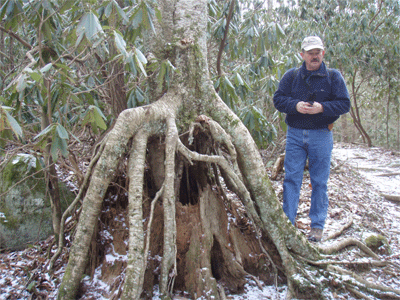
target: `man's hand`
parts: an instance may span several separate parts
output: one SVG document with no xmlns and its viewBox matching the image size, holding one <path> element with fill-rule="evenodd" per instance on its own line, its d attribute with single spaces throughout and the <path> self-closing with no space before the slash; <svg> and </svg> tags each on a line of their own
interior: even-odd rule
<svg viewBox="0 0 400 300">
<path fill-rule="evenodd" d="M 313 102 L 313 104 L 308 103 L 308 102 L 301 101 L 297 103 L 296 107 L 297 111 L 303 114 L 315 114 L 322 113 L 323 111 L 323 106 L 318 102 Z"/>
</svg>

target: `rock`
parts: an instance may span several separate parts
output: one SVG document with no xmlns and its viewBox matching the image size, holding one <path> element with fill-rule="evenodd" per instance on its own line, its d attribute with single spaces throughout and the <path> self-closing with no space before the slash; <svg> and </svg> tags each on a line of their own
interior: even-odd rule
<svg viewBox="0 0 400 300">
<path fill-rule="evenodd" d="M 375 235 L 373 234 L 371 235 L 365 239 L 365 244 L 374 252 L 378 254 L 384 254 L 386 255 L 391 254 L 391 250 L 387 238 L 382 235 L 379 234 Z"/>
<path fill-rule="evenodd" d="M 28 245 L 45 239 L 50 236 L 53 232 L 50 200 L 46 192 L 46 188 L 42 168 L 38 158 L 30 154 L 18 154 L 11 159 L 5 166 L 0 175 L 0 250 L 8 250 L 12 251 L 24 249 Z M 65 209 L 72 201 L 74 196 L 61 181 L 60 188 L 61 202 Z"/>
</svg>

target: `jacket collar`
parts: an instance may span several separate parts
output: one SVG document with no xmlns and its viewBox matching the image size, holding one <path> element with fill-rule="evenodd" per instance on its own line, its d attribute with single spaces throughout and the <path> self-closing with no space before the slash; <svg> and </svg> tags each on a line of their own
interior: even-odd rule
<svg viewBox="0 0 400 300">
<path fill-rule="evenodd" d="M 323 61 L 319 69 L 311 72 L 310 76 L 322 76 L 320 77 L 328 76 L 327 70 L 324 62 Z M 300 69 L 300 73 L 303 79 L 305 78 L 308 72 L 305 65 L 305 63 L 304 61 Z"/>
</svg>

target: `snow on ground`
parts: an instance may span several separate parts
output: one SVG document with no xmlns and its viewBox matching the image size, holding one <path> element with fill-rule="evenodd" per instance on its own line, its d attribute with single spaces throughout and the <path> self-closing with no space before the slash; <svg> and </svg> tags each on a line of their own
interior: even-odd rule
<svg viewBox="0 0 400 300">
<path fill-rule="evenodd" d="M 344 235 L 355 237 L 362 240 L 370 234 L 379 232 L 387 238 L 393 253 L 383 256 L 400 266 L 400 220 L 399 203 L 395 203 L 385 200 L 381 194 L 400 195 L 400 175 L 394 175 L 400 172 L 400 156 L 381 148 L 368 148 L 346 144 L 335 144 L 332 160 L 334 164 L 328 186 L 330 201 L 329 214 L 326 224 L 322 243 L 329 243 L 325 239 L 352 218 L 354 222 L 352 226 Z M 44 271 L 46 259 L 36 254 L 45 252 L 39 247 L 46 247 L 44 242 L 23 251 L 7 253 L 0 253 L 0 300 L 17 299 L 30 299 L 35 287 L 39 287 L 39 293 L 43 293 L 49 299 L 54 299 L 64 271 L 64 267 L 59 268 L 55 276 L 51 277 Z M 272 299 L 276 300 L 285 299 L 286 293 L 286 287 L 265 286 L 261 290 L 253 283 L 249 282 L 245 287 L 245 295 L 227 295 L 228 299 L 238 300 L 249 299 Z M 297 223 L 298 229 L 305 234 L 309 231 L 308 213 L 311 190 L 308 177 L 306 172 L 301 193 Z M 373 269 L 366 279 L 374 282 L 386 284 L 396 289 L 400 289 L 400 275 L 398 269 L 393 272 L 393 276 L 383 273 L 378 269 Z M 95 286 L 107 290 L 106 284 L 100 280 L 100 266 L 96 270 L 96 276 L 92 279 L 84 278 L 86 285 Z M 281 199 L 283 174 L 277 180 L 272 182 L 277 194 Z M 125 259 L 121 257 L 114 257 L 112 252 L 106 260 Z M 153 300 L 160 300 L 159 294 L 155 291 Z M 326 299 L 336 299 L 333 295 L 326 294 Z M 103 299 L 100 293 L 95 296 L 96 299 Z M 339 299 L 354 299 L 348 295 Z M 173 299 L 188 299 L 178 296 Z M 354 250 L 354 256 L 358 255 Z"/>
<path fill-rule="evenodd" d="M 400 157 L 393 154 L 393 152 L 379 148 L 336 148 L 333 151 L 333 157 L 345 163 L 347 162 L 352 166 L 371 184 L 382 193 L 400 196 Z M 391 176 L 389 174 L 397 174 Z"/>
<path fill-rule="evenodd" d="M 383 224 L 381 224 L 380 230 L 387 234 L 391 243 L 392 247 L 396 247 L 399 254 L 400 240 L 400 215 L 399 202 L 395 203 L 387 200 L 381 195 L 387 195 L 400 196 L 400 155 L 388 150 L 380 148 L 351 148 L 347 145 L 338 145 L 333 152 L 333 157 L 338 163 L 349 164 L 352 168 L 361 177 L 365 183 L 364 190 L 369 192 L 366 198 L 368 200 L 365 204 L 367 208 L 373 209 L 382 219 Z"/>
</svg>

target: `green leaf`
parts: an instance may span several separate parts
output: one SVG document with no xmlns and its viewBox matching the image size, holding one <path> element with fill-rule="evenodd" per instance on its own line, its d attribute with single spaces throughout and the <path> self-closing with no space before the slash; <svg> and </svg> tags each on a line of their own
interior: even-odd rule
<svg viewBox="0 0 400 300">
<path fill-rule="evenodd" d="M 92 106 L 93 110 L 93 119 L 97 127 L 102 128 L 100 129 L 106 130 L 107 128 L 107 126 L 105 122 L 103 121 L 106 119 L 104 115 L 98 107 L 94 106 Z"/>
<path fill-rule="evenodd" d="M 36 286 L 37 282 L 36 281 L 32 281 L 27 287 L 26 289 L 30 292 L 32 292 L 32 289 Z"/>
<path fill-rule="evenodd" d="M 146 58 L 141 51 L 137 48 L 135 48 L 135 52 L 138 58 L 138 60 L 144 64 L 147 64 L 147 60 Z"/>
<path fill-rule="evenodd" d="M 79 97 L 73 94 L 70 94 L 71 98 L 78 104 L 82 104 L 83 102 Z"/>
<path fill-rule="evenodd" d="M 235 76 L 235 83 L 238 85 L 244 85 L 244 82 L 242 78 L 239 73 L 236 73 Z"/>
<path fill-rule="evenodd" d="M 47 72 L 48 71 L 52 68 L 52 63 L 50 63 L 46 64 L 42 69 L 41 67 L 40 71 L 42 74 Z"/>
<path fill-rule="evenodd" d="M 140 69 L 142 73 L 146 76 L 147 76 L 147 74 L 142 63 L 139 59 L 137 55 L 136 54 L 134 58 L 135 58 L 136 65 L 139 66 Z"/>
<path fill-rule="evenodd" d="M 109 18 L 112 12 L 113 4 L 112 2 L 109 2 L 106 7 L 104 13 L 104 15 L 108 18 Z"/>
<path fill-rule="evenodd" d="M 85 21 L 86 29 L 86 35 L 87 39 L 91 41 L 96 40 L 99 38 L 99 34 L 103 33 L 103 31 L 99 21 L 96 15 L 92 13 L 89 13 L 87 16 L 86 23 Z"/>
<path fill-rule="evenodd" d="M 128 54 L 126 50 L 126 43 L 123 37 L 119 33 L 114 30 L 115 42 L 117 49 L 125 56 L 123 57 L 127 57 Z"/>
<path fill-rule="evenodd" d="M 95 43 L 99 41 L 104 34 L 104 32 L 100 23 L 97 17 L 93 12 L 89 12 L 83 16 L 77 27 L 77 33 L 78 39 L 76 43 L 76 47 L 80 43 L 84 35 L 90 43 Z"/>
<path fill-rule="evenodd" d="M 4 2 L 0 9 L 0 20 L 4 20 L 3 19 L 5 15 L 8 10 L 9 1 L 10 2 L 12 1 L 8 0 Z"/>
<path fill-rule="evenodd" d="M 61 1 L 62 4 L 60 8 L 60 14 L 62 14 L 67 11 L 71 9 L 73 6 L 77 4 L 77 1 L 69 0 L 67 1 Z"/>
<path fill-rule="evenodd" d="M 68 133 L 64 127 L 60 124 L 57 124 L 57 128 L 56 126 L 57 132 L 58 134 L 61 139 L 67 139 L 69 138 Z"/>
<path fill-rule="evenodd" d="M 282 27 L 281 27 L 279 23 L 276 23 L 276 26 L 278 30 L 278 32 L 280 36 L 280 37 L 284 37 L 285 36 L 285 32 Z"/>
<path fill-rule="evenodd" d="M 229 78 L 225 76 L 224 80 L 225 82 L 228 86 L 229 87 L 234 90 L 235 89 L 233 85 L 229 79 L 227 79 Z"/>
<path fill-rule="evenodd" d="M 118 13 L 125 22 L 128 22 L 129 20 L 126 14 L 123 10 L 115 0 L 113 0 L 113 3 L 116 8 Z"/>
<path fill-rule="evenodd" d="M 29 74 L 31 78 L 37 82 L 40 82 L 42 78 L 42 75 L 36 72 L 30 72 Z"/>
<path fill-rule="evenodd" d="M 22 74 L 19 79 L 17 83 L 16 89 L 18 93 L 22 93 L 25 89 L 27 85 L 26 78 L 26 74 Z"/>
<path fill-rule="evenodd" d="M 18 137 L 22 137 L 23 135 L 22 129 L 16 120 L 6 111 L 5 110 L 5 115 L 6 113 L 8 123 L 13 131 Z"/>
<path fill-rule="evenodd" d="M 156 33 L 152 19 L 153 12 L 151 8 L 150 7 L 146 5 L 147 9 L 147 18 L 148 18 L 147 20 L 153 33 Z"/>
<path fill-rule="evenodd" d="M 49 132 L 51 132 L 54 128 L 54 124 L 52 124 L 48 126 L 44 129 L 37 135 L 32 139 L 35 140 L 36 140 L 49 134 Z"/>
<path fill-rule="evenodd" d="M 132 24 L 133 28 L 138 28 L 142 22 L 143 18 L 143 11 L 140 9 L 138 9 L 134 12 L 132 20 Z"/>
<path fill-rule="evenodd" d="M 51 146 L 50 153 L 54 162 L 57 162 L 58 158 L 58 151 L 61 147 L 61 139 L 57 136 L 59 135 L 54 135 L 52 141 Z"/>
</svg>

